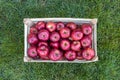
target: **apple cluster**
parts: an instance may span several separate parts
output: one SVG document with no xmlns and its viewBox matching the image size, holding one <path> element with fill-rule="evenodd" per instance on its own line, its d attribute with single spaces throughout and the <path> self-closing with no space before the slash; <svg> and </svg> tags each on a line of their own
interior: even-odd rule
<svg viewBox="0 0 120 80">
<path fill-rule="evenodd" d="M 72 22 L 65 23 L 63 22 L 51 22 L 53 21 L 46 22 L 42 21 L 38 21 L 37 23 L 30 27 L 30 31 L 27 37 L 28 42 L 30 46 L 28 49 L 27 54 L 28 52 L 28 56 L 34 59 L 51 60 L 53 61 L 64 60 L 72 61 L 76 59 L 81 60 L 91 60 L 95 56 L 95 52 L 93 48 L 92 50 L 92 26 L 90 24 L 86 23 L 85 23 L 78 25 L 76 23 Z"/>
</svg>

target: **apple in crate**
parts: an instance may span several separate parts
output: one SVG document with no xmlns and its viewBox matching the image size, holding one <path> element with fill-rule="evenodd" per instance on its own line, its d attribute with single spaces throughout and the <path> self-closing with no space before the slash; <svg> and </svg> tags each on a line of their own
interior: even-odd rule
<svg viewBox="0 0 120 80">
<path fill-rule="evenodd" d="M 72 40 L 81 40 L 83 38 L 83 34 L 81 30 L 79 29 L 75 29 L 77 30 L 72 31 L 71 36 Z"/>
<path fill-rule="evenodd" d="M 81 44 L 83 48 L 85 48 L 91 46 L 92 41 L 91 40 L 89 37 L 83 37 L 81 40 Z"/>
<path fill-rule="evenodd" d="M 71 49 L 75 51 L 79 51 L 81 47 L 80 41 L 73 41 L 71 45 Z"/>
<path fill-rule="evenodd" d="M 91 25 L 86 23 L 87 24 L 83 24 L 81 25 L 82 31 L 85 35 L 88 35 L 92 33 L 92 26 Z"/>
<path fill-rule="evenodd" d="M 60 30 L 60 34 L 62 38 L 69 38 L 70 36 L 70 29 L 66 27 L 61 29 Z"/>
<path fill-rule="evenodd" d="M 83 58 L 82 54 L 82 50 L 78 50 L 80 51 L 76 52 L 77 54 L 77 58 L 78 60 L 82 60 Z"/>
<path fill-rule="evenodd" d="M 58 22 L 57 25 L 57 29 L 58 31 L 66 26 L 64 24 L 63 22 Z"/>
<path fill-rule="evenodd" d="M 95 51 L 91 48 L 85 48 L 87 49 L 83 50 L 82 55 L 84 59 L 89 60 L 93 59 L 93 58 L 95 55 Z"/>
<path fill-rule="evenodd" d="M 64 50 L 69 50 L 70 48 L 70 41 L 66 39 L 62 40 L 61 39 L 60 46 L 63 51 Z"/>
<path fill-rule="evenodd" d="M 53 48 L 59 48 L 59 43 L 57 42 L 50 42 L 50 46 Z"/>
<path fill-rule="evenodd" d="M 38 39 L 36 35 L 34 34 L 28 34 L 28 38 L 27 39 L 29 44 L 34 45 L 38 43 Z"/>
<path fill-rule="evenodd" d="M 36 58 L 38 54 L 37 53 L 36 47 L 29 47 L 27 52 L 29 57 L 34 58 Z"/>
<path fill-rule="evenodd" d="M 30 27 L 30 33 L 35 34 L 39 33 L 38 32 L 38 30 L 33 26 L 34 27 Z"/>
<path fill-rule="evenodd" d="M 38 21 L 40 22 L 37 22 L 35 26 L 36 28 L 36 29 L 40 30 L 45 28 L 45 24 L 47 24 L 43 21 Z"/>
<path fill-rule="evenodd" d="M 52 49 L 50 52 L 49 57 L 51 60 L 56 61 L 61 60 L 63 55 L 63 53 L 58 49 Z"/>
<path fill-rule="evenodd" d="M 49 43 L 45 42 L 40 41 L 38 44 L 38 48 L 39 47 L 43 45 L 48 46 L 48 44 Z"/>
<path fill-rule="evenodd" d="M 52 32 L 50 36 L 50 40 L 53 42 L 56 42 L 60 40 L 60 36 L 58 32 Z"/>
<path fill-rule="evenodd" d="M 56 30 L 56 23 L 52 22 L 47 22 L 46 27 L 47 30 L 48 28 L 48 31 L 52 32 Z"/>
<path fill-rule="evenodd" d="M 92 34 L 90 34 L 88 35 L 86 36 L 89 37 L 92 41 Z"/>
<path fill-rule="evenodd" d="M 44 57 L 48 56 L 49 52 L 49 50 L 47 46 L 43 45 L 41 45 L 41 46 L 37 48 L 37 51 L 40 57 Z"/>
<path fill-rule="evenodd" d="M 45 29 L 41 29 L 38 33 L 38 36 L 39 40 L 43 41 L 47 41 L 49 38 L 49 31 Z"/>
<path fill-rule="evenodd" d="M 42 56 L 41 59 L 44 60 L 49 60 L 49 57 L 47 56 Z"/>
<path fill-rule="evenodd" d="M 71 29 L 72 30 L 76 29 L 77 27 L 77 25 L 76 24 L 72 22 L 68 22 L 66 26 L 67 27 Z"/>
<path fill-rule="evenodd" d="M 76 59 L 76 52 L 71 50 L 70 50 L 65 53 L 65 57 L 68 61 L 72 61 Z"/>
</svg>

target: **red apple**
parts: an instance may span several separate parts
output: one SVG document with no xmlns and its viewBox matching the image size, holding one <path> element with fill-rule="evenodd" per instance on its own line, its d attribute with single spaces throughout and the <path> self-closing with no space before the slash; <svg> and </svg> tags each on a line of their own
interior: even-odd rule
<svg viewBox="0 0 120 80">
<path fill-rule="evenodd" d="M 70 29 L 66 27 L 64 29 L 63 27 L 60 31 L 60 34 L 62 38 L 69 38 L 70 36 Z"/>
<path fill-rule="evenodd" d="M 91 45 L 89 46 L 88 47 L 88 48 L 92 48 L 92 45 Z"/>
<path fill-rule="evenodd" d="M 67 23 L 66 27 L 71 28 L 69 29 L 73 30 L 77 28 L 77 25 L 74 23 L 72 22 L 68 22 L 70 23 Z"/>
<path fill-rule="evenodd" d="M 50 46 L 54 48 L 59 48 L 59 43 L 57 42 L 50 42 Z"/>
<path fill-rule="evenodd" d="M 61 60 L 63 54 L 62 53 L 59 49 L 52 49 L 50 52 L 49 57 L 51 60 L 56 61 Z"/>
<path fill-rule="evenodd" d="M 89 60 L 93 59 L 94 55 L 95 57 L 95 52 L 92 48 L 88 48 L 84 50 L 83 49 L 82 55 L 84 59 Z"/>
<path fill-rule="evenodd" d="M 80 41 L 73 41 L 71 45 L 71 49 L 75 51 L 79 51 L 81 47 Z"/>
<path fill-rule="evenodd" d="M 89 37 L 92 41 L 92 34 L 90 34 L 88 35 L 86 36 Z"/>
<path fill-rule="evenodd" d="M 89 24 L 82 24 L 82 27 L 81 25 L 83 33 L 86 35 L 88 35 L 92 33 L 92 26 Z"/>
<path fill-rule="evenodd" d="M 65 54 L 65 58 L 70 61 L 72 61 L 76 59 L 76 52 L 71 50 L 67 51 Z"/>
<path fill-rule="evenodd" d="M 91 46 L 92 41 L 91 40 L 89 37 L 83 37 L 81 40 L 81 44 L 83 48 L 85 48 L 89 46 Z"/>
<path fill-rule="evenodd" d="M 41 58 L 43 60 L 49 60 L 49 57 L 47 56 L 44 57 L 43 55 Z"/>
<path fill-rule="evenodd" d="M 61 40 L 60 45 L 61 49 L 64 50 L 69 50 L 70 48 L 70 41 L 68 40 Z"/>
<path fill-rule="evenodd" d="M 37 54 L 36 47 L 29 47 L 28 49 L 28 53 L 27 51 L 29 57 L 34 58 L 38 57 L 37 56 Z"/>
<path fill-rule="evenodd" d="M 39 47 L 38 46 L 37 51 L 40 57 L 44 57 L 48 56 L 49 50 L 47 46 L 43 45 Z"/>
<path fill-rule="evenodd" d="M 38 45 L 39 48 L 42 44 L 43 45 L 48 46 L 48 43 L 46 42 L 39 42 Z"/>
<path fill-rule="evenodd" d="M 38 40 L 36 35 L 34 34 L 28 34 L 28 43 L 31 43 L 29 44 L 34 45 L 38 43 Z"/>
<path fill-rule="evenodd" d="M 66 26 L 64 24 L 63 22 L 58 22 L 57 25 L 57 29 L 58 31 Z"/>
<path fill-rule="evenodd" d="M 45 28 L 45 22 L 44 21 L 40 21 L 36 23 L 35 27 L 39 30 L 40 30 Z"/>
<path fill-rule="evenodd" d="M 82 50 L 79 51 L 75 53 L 77 53 L 77 58 L 78 60 L 82 60 L 83 59 L 82 54 Z"/>
<path fill-rule="evenodd" d="M 77 29 L 73 31 L 71 35 L 71 36 L 73 40 L 78 40 L 82 39 L 83 35 L 82 31 L 78 29 Z"/>
<path fill-rule="evenodd" d="M 37 47 L 37 44 L 29 44 L 29 46 L 33 47 Z"/>
<path fill-rule="evenodd" d="M 30 33 L 35 34 L 39 33 L 38 32 L 36 28 L 34 27 L 30 27 Z"/>
<path fill-rule="evenodd" d="M 49 34 L 48 30 L 44 29 L 41 29 L 38 34 L 38 36 L 39 40 L 46 41 L 49 39 Z"/>
<path fill-rule="evenodd" d="M 58 32 L 52 32 L 50 36 L 50 40 L 54 42 L 56 42 L 60 40 L 60 36 Z"/>
<path fill-rule="evenodd" d="M 46 27 L 47 30 L 48 28 L 48 31 L 52 32 L 56 30 L 56 23 L 52 22 L 47 22 Z"/>
</svg>

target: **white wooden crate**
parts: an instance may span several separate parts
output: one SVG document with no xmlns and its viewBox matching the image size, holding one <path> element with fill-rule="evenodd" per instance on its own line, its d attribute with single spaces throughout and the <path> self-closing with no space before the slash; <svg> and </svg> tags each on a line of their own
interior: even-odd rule
<svg viewBox="0 0 120 80">
<path fill-rule="evenodd" d="M 78 18 L 24 18 L 23 23 L 24 21 L 24 62 L 47 62 L 62 63 L 86 63 L 98 61 L 97 50 L 97 18 L 92 19 Z M 88 23 L 90 23 L 92 26 L 93 30 L 92 35 L 92 40 L 93 38 L 92 43 L 92 47 L 95 51 L 95 57 L 91 60 L 90 61 L 84 60 L 77 60 L 77 59 L 73 61 L 69 61 L 65 60 L 58 61 L 44 60 L 39 59 L 35 60 L 31 58 L 27 55 L 27 50 L 29 47 L 29 45 L 27 41 L 27 35 L 29 34 L 30 26 L 33 25 L 33 24 L 38 22 L 39 21 L 43 21 L 48 22 L 49 21 L 58 22 L 62 21 L 60 22 L 73 22 L 77 24 Z"/>
</svg>

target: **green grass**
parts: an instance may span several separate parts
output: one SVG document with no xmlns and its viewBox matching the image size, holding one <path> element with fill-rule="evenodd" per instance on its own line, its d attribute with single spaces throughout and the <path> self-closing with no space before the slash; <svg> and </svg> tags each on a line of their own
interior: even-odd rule
<svg viewBox="0 0 120 80">
<path fill-rule="evenodd" d="M 120 0 L 0 0 L 0 80 L 120 80 L 120 6 L 119 4 Z M 94 63 L 82 64 L 76 64 L 56 63 L 25 63 L 23 62 L 24 48 L 24 33 L 23 18 L 41 18 L 43 17 L 65 17 L 86 18 L 98 18 L 98 25 L 97 34 L 98 38 L 97 39 L 98 45 L 97 47 L 98 51 L 99 61 Z"/>
</svg>

